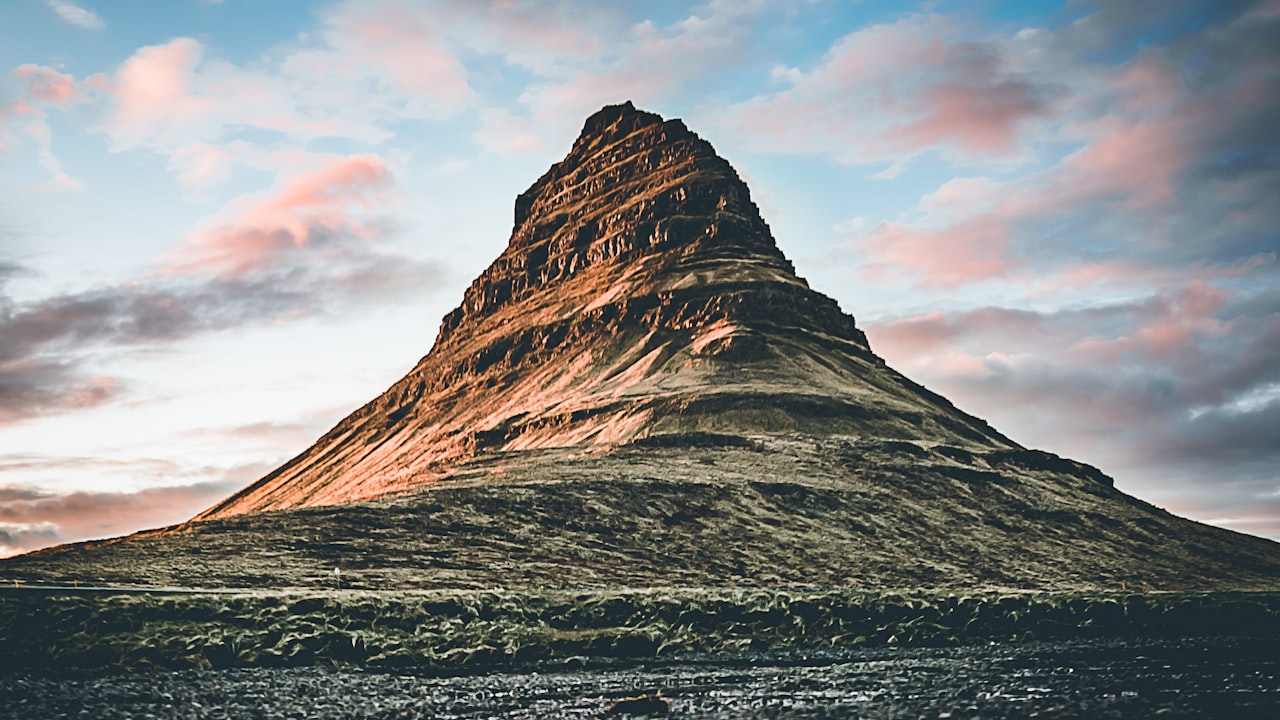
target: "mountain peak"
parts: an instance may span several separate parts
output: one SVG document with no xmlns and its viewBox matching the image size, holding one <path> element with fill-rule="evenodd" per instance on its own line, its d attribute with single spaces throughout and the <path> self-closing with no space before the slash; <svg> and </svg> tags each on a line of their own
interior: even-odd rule
<svg viewBox="0 0 1280 720">
<path fill-rule="evenodd" d="M 707 254 L 769 264 L 781 276 L 803 284 L 794 274 L 794 268 L 779 251 L 746 186 L 729 163 L 717 155 L 713 147 L 678 120 L 668 120 L 636 108 L 629 102 L 608 106 L 589 117 L 571 151 L 515 200 L 515 224 L 507 250 L 468 288 L 461 306 L 442 321 L 440 341 L 451 339 L 457 327 L 469 319 L 485 318 L 498 307 L 554 284 L 561 285 L 591 267 L 638 265 L 677 247 L 687 262 Z"/>
<path fill-rule="evenodd" d="M 578 138 L 574 144 L 574 150 L 587 146 L 592 146 L 613 141 L 630 134 L 642 128 L 657 125 L 662 125 L 665 121 L 657 114 L 637 109 L 629 99 L 621 104 L 605 106 L 600 110 L 588 117 Z M 671 123 L 683 127 L 683 122 L 674 119 Z"/>
</svg>

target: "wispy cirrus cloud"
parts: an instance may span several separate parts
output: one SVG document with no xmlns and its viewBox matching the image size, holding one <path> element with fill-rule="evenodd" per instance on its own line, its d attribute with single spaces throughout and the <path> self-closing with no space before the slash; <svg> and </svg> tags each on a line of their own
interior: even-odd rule
<svg viewBox="0 0 1280 720">
<path fill-rule="evenodd" d="M 22 87 L 16 100 L 0 103 L 0 153 L 8 148 L 4 143 L 14 141 L 14 131 L 19 132 L 35 145 L 41 166 L 47 171 L 54 185 L 70 189 L 83 188 L 82 184 L 65 172 L 52 147 L 52 135 L 48 122 L 47 108 L 63 109 L 88 99 L 72 77 L 47 67 L 26 63 L 10 73 L 10 77 L 19 82 Z"/>
<path fill-rule="evenodd" d="M 46 5 L 65 21 L 71 24 L 85 29 L 100 30 L 105 29 L 105 23 L 97 13 L 85 7 L 70 0 L 46 0 Z"/>
</svg>

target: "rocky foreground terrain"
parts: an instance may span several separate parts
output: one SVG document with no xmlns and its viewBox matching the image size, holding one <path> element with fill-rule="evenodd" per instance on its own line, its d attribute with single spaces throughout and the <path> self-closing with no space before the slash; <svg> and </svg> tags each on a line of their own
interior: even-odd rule
<svg viewBox="0 0 1280 720">
<path fill-rule="evenodd" d="M 457 677 L 357 668 L 295 668 L 207 671 L 52 679 L 38 676 L 0 676 L 0 718 L 174 718 L 207 719 L 253 717 L 428 719 L 439 718 L 598 718 L 633 716 L 611 711 L 628 698 L 658 695 L 667 711 L 644 715 L 707 720 L 857 718 L 884 720 L 900 718 L 984 719 L 1149 718 L 1273 720 L 1280 706 L 1280 663 L 1269 641 L 1239 638 L 1192 640 L 1105 640 L 1038 642 L 1021 645 L 830 652 L 746 653 L 725 657 L 687 657 L 673 661 L 558 668 Z"/>
</svg>

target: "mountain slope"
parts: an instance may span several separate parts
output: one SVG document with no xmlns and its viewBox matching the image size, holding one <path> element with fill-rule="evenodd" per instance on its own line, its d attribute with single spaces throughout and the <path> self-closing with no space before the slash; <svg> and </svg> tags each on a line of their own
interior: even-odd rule
<svg viewBox="0 0 1280 720">
<path fill-rule="evenodd" d="M 333 568 L 340 567 L 345 586 L 375 589 L 490 588 L 522 589 L 699 586 L 821 586 L 1143 590 L 1280 589 L 1280 550 L 1276 543 L 1181 519 L 1110 488 L 1084 466 L 1036 451 L 998 451 L 968 456 L 952 445 L 923 449 L 893 441 L 799 437 L 665 436 L 576 458 L 561 449 L 498 454 L 420 493 L 391 500 L 235 515 L 94 543 L 59 547 L 0 562 L 0 580 L 62 584 L 141 584 L 240 588 L 333 588 Z"/>
</svg>

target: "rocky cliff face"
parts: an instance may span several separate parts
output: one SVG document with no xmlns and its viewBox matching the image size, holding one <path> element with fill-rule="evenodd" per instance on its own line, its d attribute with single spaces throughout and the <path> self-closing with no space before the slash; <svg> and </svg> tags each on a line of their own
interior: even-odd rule
<svg viewBox="0 0 1280 720">
<path fill-rule="evenodd" d="M 554 448 L 602 449 L 660 435 L 707 432 L 745 436 L 796 432 L 939 442 L 988 450 L 1017 447 L 983 423 L 902 377 L 871 352 L 863 334 L 833 300 L 809 288 L 778 249 L 747 188 L 730 165 L 679 120 L 665 120 L 627 104 L 606 107 L 588 119 L 569 154 L 516 199 L 514 230 L 507 248 L 468 288 L 459 307 L 444 317 L 435 346 L 405 378 L 342 422 L 301 455 L 248 489 L 201 515 L 202 519 L 291 507 L 345 503 L 419 490 L 486 454 Z"/>
</svg>

